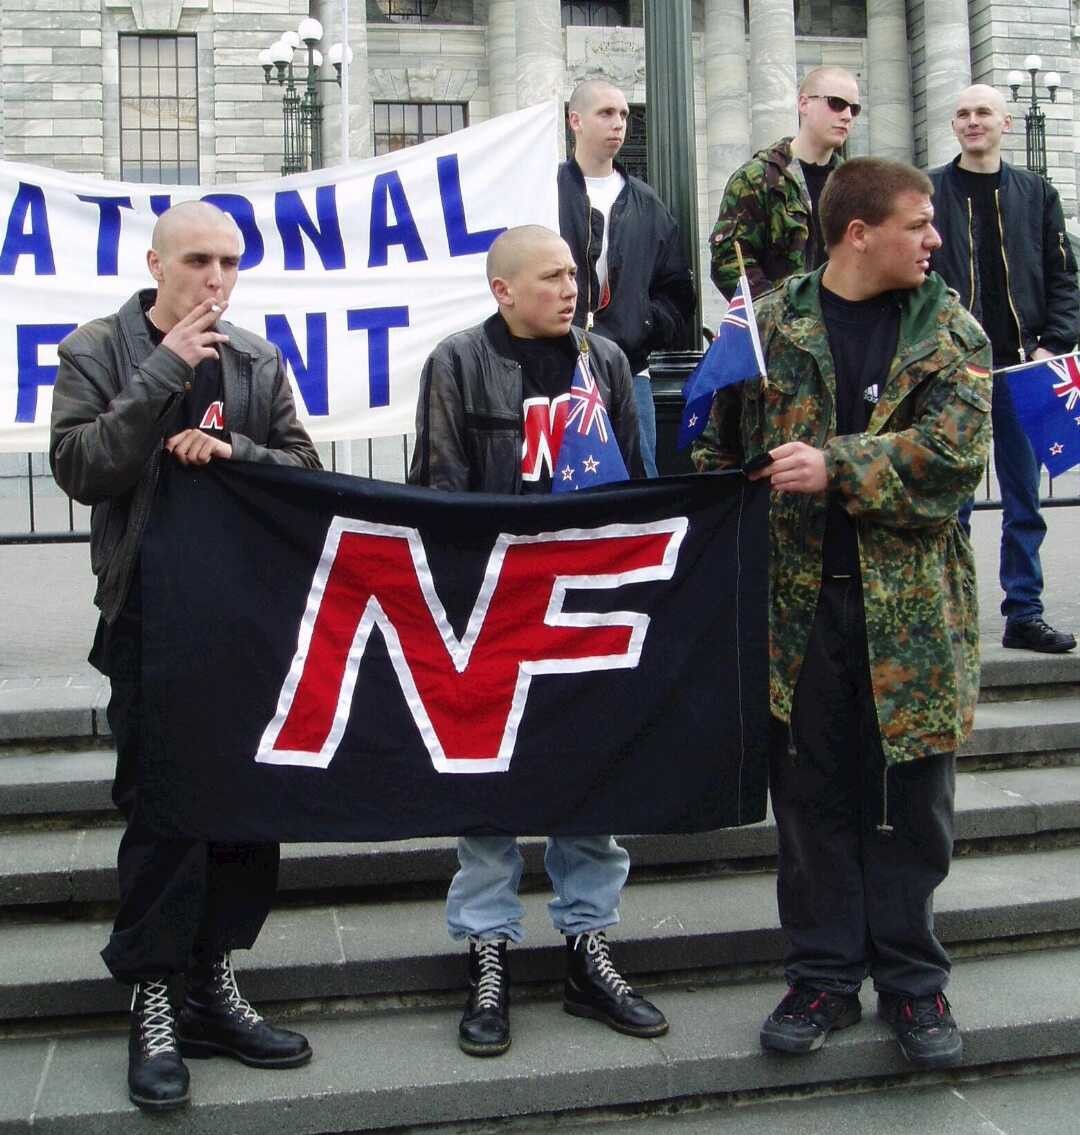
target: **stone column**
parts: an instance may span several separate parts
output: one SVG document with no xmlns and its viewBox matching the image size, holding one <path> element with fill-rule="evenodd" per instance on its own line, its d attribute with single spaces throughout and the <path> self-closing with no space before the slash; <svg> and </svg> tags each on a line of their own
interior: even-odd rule
<svg viewBox="0 0 1080 1135">
<path fill-rule="evenodd" d="M 750 157 L 750 127 L 747 95 L 748 83 L 744 8 L 743 0 L 705 0 L 704 62 L 705 66 L 708 215 L 712 221 L 716 218 L 726 182 L 731 173 Z"/>
<path fill-rule="evenodd" d="M 752 147 L 755 151 L 782 137 L 797 133 L 797 91 L 794 10 L 793 0 L 750 0 L 749 11 L 750 73 L 750 103 L 752 110 Z"/>
<path fill-rule="evenodd" d="M 954 156 L 958 148 L 950 126 L 956 94 L 971 83 L 970 39 L 967 0 L 925 0 L 925 41 L 927 160 L 930 167 L 942 164 Z"/>
<path fill-rule="evenodd" d="M 323 124 L 323 142 L 324 164 L 328 166 L 344 161 L 341 125 L 342 90 L 347 91 L 348 109 L 348 160 L 352 161 L 372 155 L 370 95 L 368 80 L 367 34 L 366 12 L 364 6 L 352 0 L 349 6 L 348 44 L 353 51 L 353 59 L 346 75 L 343 67 L 342 87 L 330 84 L 320 84 L 320 98 L 324 103 Z M 342 0 L 320 0 L 316 14 L 325 31 L 319 47 L 325 57 L 333 43 L 344 42 Z M 328 78 L 334 74 L 333 66 L 325 62 L 321 75 Z"/>
<path fill-rule="evenodd" d="M 911 82 L 905 6 L 905 0 L 867 0 L 867 61 L 868 101 L 870 109 L 870 152 L 876 156 L 910 163 L 913 159 L 913 120 L 911 106 Z"/>
<path fill-rule="evenodd" d="M 516 49 L 515 6 L 514 0 L 489 0 L 487 32 L 490 113 L 492 117 L 517 110 L 517 90 L 518 70 Z"/>
<path fill-rule="evenodd" d="M 561 104 L 564 96 L 565 76 L 565 56 L 561 23 L 561 5 L 559 0 L 519 0 L 514 4 L 516 23 L 517 107 L 522 108 L 547 100 L 556 100 Z"/>
</svg>

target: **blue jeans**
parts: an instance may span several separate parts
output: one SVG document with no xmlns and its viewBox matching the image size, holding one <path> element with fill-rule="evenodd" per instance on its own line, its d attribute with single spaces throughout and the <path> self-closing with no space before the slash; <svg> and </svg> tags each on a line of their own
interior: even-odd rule
<svg viewBox="0 0 1080 1135">
<path fill-rule="evenodd" d="M 447 917 L 450 936 L 457 941 L 471 935 L 484 939 L 504 937 L 516 943 L 523 939 L 522 906 L 517 894 L 524 864 L 514 836 L 459 837 L 457 850 L 460 867 L 450 885 L 447 900 Z M 609 836 L 548 837 L 544 863 L 555 894 L 548 907 L 555 929 L 568 936 L 604 928 L 618 922 L 618 898 L 628 875 L 629 854 Z"/>
<path fill-rule="evenodd" d="M 656 424 L 655 407 L 649 375 L 634 375 L 633 380 L 634 395 L 639 422 L 640 447 L 646 478 L 656 478 L 658 474 L 655 458 L 656 450 Z"/>
<path fill-rule="evenodd" d="M 1006 377 L 995 374 L 993 381 L 992 414 L 994 463 L 1003 505 L 999 579 L 1004 595 L 1000 611 L 1007 620 L 1022 622 L 1041 617 L 1043 581 L 1039 552 L 1046 532 L 1046 524 L 1040 512 L 1040 470 L 1031 445 L 1015 413 Z M 959 512 L 959 522 L 970 535 L 970 518 L 973 502 L 969 501 Z"/>
</svg>

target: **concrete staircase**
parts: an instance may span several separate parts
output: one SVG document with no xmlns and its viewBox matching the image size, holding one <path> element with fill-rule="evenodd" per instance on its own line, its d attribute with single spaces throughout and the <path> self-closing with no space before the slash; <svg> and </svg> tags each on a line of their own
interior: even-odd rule
<svg viewBox="0 0 1080 1135">
<path fill-rule="evenodd" d="M 317 1056 L 308 1068 L 282 1073 L 256 1072 L 224 1060 L 192 1063 L 193 1108 L 158 1122 L 197 1132 L 339 1132 L 434 1125 L 465 1131 L 545 1126 L 556 1111 L 587 1124 L 630 1110 L 669 1111 L 683 1103 L 897 1085 L 928 1080 L 909 1071 L 864 991 L 865 1020 L 810 1057 L 785 1059 L 759 1051 L 757 1027 L 779 997 L 782 942 L 774 901 L 775 828 L 770 821 L 749 828 L 700 835 L 627 839 L 635 866 L 614 938 L 617 963 L 669 1014 L 671 1033 L 653 1042 L 630 1039 L 560 1012 L 561 943 L 546 919 L 540 840 L 527 841 L 529 941 L 512 951 L 514 1045 L 499 1060 L 471 1060 L 455 1047 L 463 971 L 462 951 L 446 938 L 441 904 L 454 862 L 452 841 L 420 840 L 380 845 L 294 845 L 284 849 L 280 901 L 254 951 L 236 958 L 242 988 L 260 1006 L 309 1034 Z M 990 646 L 984 657 L 983 698 L 958 777 L 957 859 L 938 895 L 938 928 L 957 961 L 950 993 L 966 1038 L 965 1077 L 1065 1064 L 1080 1056 L 1080 668 L 1080 658 L 1022 655 Z M 116 893 L 113 866 L 118 835 L 107 799 L 112 761 L 96 694 L 53 707 L 35 703 L 0 714 L 0 1131 L 113 1132 L 144 1130 L 149 1121 L 128 1104 L 125 1087 L 126 998 L 99 961 Z"/>
</svg>

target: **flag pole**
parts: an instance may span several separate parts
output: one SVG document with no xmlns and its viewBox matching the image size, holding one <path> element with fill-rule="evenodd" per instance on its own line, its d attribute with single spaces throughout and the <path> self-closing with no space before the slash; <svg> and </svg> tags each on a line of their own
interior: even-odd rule
<svg viewBox="0 0 1080 1135">
<path fill-rule="evenodd" d="M 741 281 L 744 286 L 744 294 L 749 300 L 749 286 L 746 278 L 745 265 L 741 249 L 740 242 L 737 240 L 733 242 Z M 768 383 L 767 374 L 761 374 L 763 384 L 763 388 L 768 388 Z"/>
</svg>

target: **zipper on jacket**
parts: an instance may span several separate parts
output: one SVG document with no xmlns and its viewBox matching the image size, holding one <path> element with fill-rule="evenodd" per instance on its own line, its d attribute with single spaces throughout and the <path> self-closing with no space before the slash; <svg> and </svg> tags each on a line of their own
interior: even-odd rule
<svg viewBox="0 0 1080 1135">
<path fill-rule="evenodd" d="M 973 212 L 972 201 L 969 196 L 966 200 L 968 215 L 969 261 L 969 299 L 966 305 L 969 312 L 974 309 L 976 297 L 975 280 L 975 267 L 973 225 Z"/>
<path fill-rule="evenodd" d="M 1006 252 L 1003 220 L 1000 208 L 1000 189 L 995 189 L 995 201 L 1001 245 L 1001 252 L 1003 264 L 1005 269 L 1006 287 L 1006 294 L 1009 302 L 1009 306 L 1015 321 L 1018 333 L 1019 353 L 1020 363 L 1025 362 L 1027 358 L 1023 340 L 1023 331 L 1020 319 L 1014 304 L 1011 292 L 1009 263 Z"/>
<path fill-rule="evenodd" d="M 1065 235 L 1062 231 L 1058 231 L 1059 249 L 1063 263 L 1063 267 L 1066 271 L 1068 268 L 1068 264 L 1066 251 L 1064 243 Z"/>
<path fill-rule="evenodd" d="M 591 202 L 586 191 L 586 250 L 585 262 L 587 282 L 587 311 L 585 325 L 586 331 L 591 331 L 594 324 L 594 314 L 592 306 L 591 287 L 593 268 L 591 257 L 591 242 L 592 236 L 591 215 L 592 209 Z"/>
</svg>

